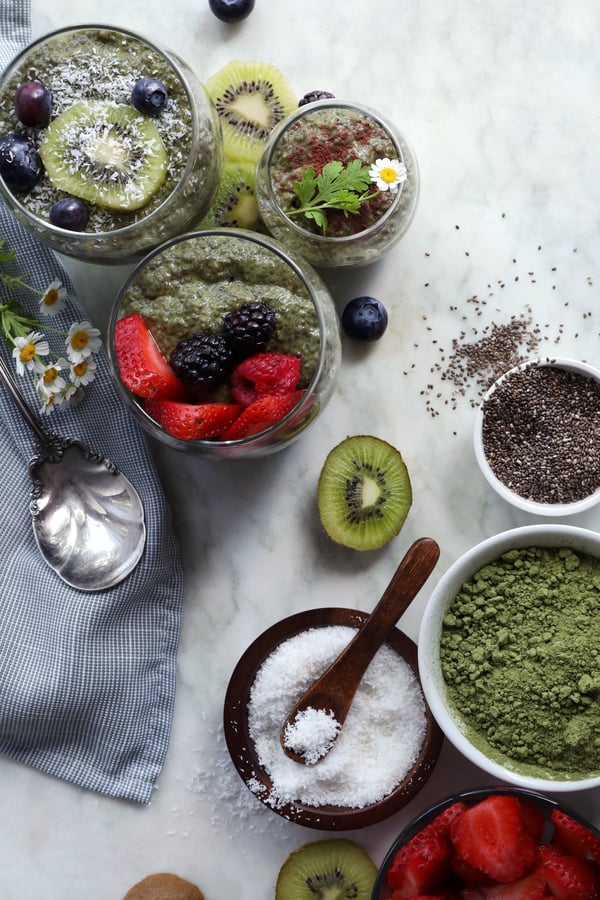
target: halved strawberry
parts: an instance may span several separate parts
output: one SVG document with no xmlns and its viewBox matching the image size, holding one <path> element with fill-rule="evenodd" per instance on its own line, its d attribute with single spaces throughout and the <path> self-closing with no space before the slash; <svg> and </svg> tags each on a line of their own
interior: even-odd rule
<svg viewBox="0 0 600 900">
<path fill-rule="evenodd" d="M 439 833 L 448 837 L 452 822 L 465 812 L 469 808 L 464 802 L 454 802 L 443 810 L 431 821 L 427 827 L 435 829 Z"/>
<path fill-rule="evenodd" d="M 162 354 L 142 316 L 136 312 L 128 315 L 117 321 L 115 328 L 115 350 L 121 381 L 136 395 L 143 398 L 156 397 L 164 399 L 182 399 L 186 397 L 187 390 Z"/>
<path fill-rule="evenodd" d="M 559 900 L 598 900 L 600 896 L 600 873 L 595 863 L 564 853 L 550 845 L 545 845 L 539 848 L 539 855 L 547 885 L 553 896 Z"/>
<path fill-rule="evenodd" d="M 564 812 L 555 808 L 550 814 L 550 818 L 555 827 L 551 843 L 560 849 L 583 859 L 590 858 L 600 864 L 600 840 L 583 825 Z"/>
<path fill-rule="evenodd" d="M 519 879 L 505 884 L 490 886 L 478 886 L 483 900 L 543 900 L 546 896 L 546 878 L 542 866 L 538 866 L 533 871 Z"/>
<path fill-rule="evenodd" d="M 266 396 L 261 398 L 245 408 L 231 426 L 222 435 L 222 440 L 237 440 L 264 430 L 277 422 L 290 412 L 303 396 L 304 391 L 295 391 L 281 396 Z"/>
<path fill-rule="evenodd" d="M 237 418 L 243 409 L 238 405 L 227 403 L 211 403 L 195 404 L 152 398 L 146 401 L 145 410 L 159 425 L 172 436 L 185 440 L 199 440 L 219 437 Z"/>
<path fill-rule="evenodd" d="M 536 861 L 534 841 L 525 829 L 520 804 L 516 797 L 505 795 L 491 795 L 466 811 L 451 824 L 450 837 L 457 856 L 495 880 L 502 883 L 517 880 L 533 867 Z"/>
<path fill-rule="evenodd" d="M 540 843 L 546 822 L 546 816 L 534 800 L 520 798 L 520 803 L 524 826 L 526 831 L 532 838 L 536 844 Z"/>
<path fill-rule="evenodd" d="M 448 839 L 431 826 L 427 826 L 412 838 L 398 851 L 387 873 L 387 884 L 394 889 L 394 896 L 406 898 L 444 890 L 446 880 L 450 872 L 451 847 Z"/>
<path fill-rule="evenodd" d="M 236 366 L 231 374 L 230 385 L 230 391 L 234 400 L 244 406 L 248 406 L 261 397 L 267 395 L 279 396 L 296 390 L 300 375 L 301 361 L 297 356 L 272 352 L 264 352 L 248 357 Z"/>
</svg>

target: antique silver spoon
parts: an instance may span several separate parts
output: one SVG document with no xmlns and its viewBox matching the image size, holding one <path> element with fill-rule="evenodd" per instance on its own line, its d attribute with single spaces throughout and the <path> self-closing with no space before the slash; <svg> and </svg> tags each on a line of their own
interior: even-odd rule
<svg viewBox="0 0 600 900">
<path fill-rule="evenodd" d="M 4 359 L 0 355 L 0 375 L 23 417 L 34 433 L 37 453 L 30 459 L 29 468 L 32 484 L 30 507 L 34 535 L 41 554 L 50 567 L 69 585 L 84 591 L 97 591 L 107 589 L 124 579 L 138 563 L 144 550 L 146 535 L 143 506 L 135 488 L 111 461 L 76 438 L 59 436 L 53 432 L 33 413 L 24 399 Z"/>
</svg>

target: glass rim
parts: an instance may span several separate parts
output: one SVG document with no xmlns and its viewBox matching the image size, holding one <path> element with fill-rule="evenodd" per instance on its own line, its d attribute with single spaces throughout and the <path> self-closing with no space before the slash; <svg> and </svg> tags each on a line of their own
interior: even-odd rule
<svg viewBox="0 0 600 900">
<path fill-rule="evenodd" d="M 169 49 L 162 47 L 139 33 L 125 27 L 102 24 L 84 24 L 65 26 L 44 34 L 32 41 L 17 53 L 0 74 L 0 92 L 4 87 L 7 81 L 25 61 L 32 51 L 50 41 L 65 34 L 86 31 L 107 31 L 125 35 L 144 44 L 161 56 L 177 77 L 185 92 L 192 120 L 191 148 L 184 168 L 174 187 L 159 205 L 145 216 L 125 226 L 107 231 L 77 232 L 55 226 L 48 220 L 34 214 L 21 202 L 18 195 L 10 190 L 0 174 L 0 193 L 11 207 L 18 209 L 19 214 L 31 224 L 37 226 L 41 224 L 50 236 L 61 238 L 68 234 L 70 239 L 82 245 L 91 244 L 99 240 L 126 237 L 160 217 L 164 208 L 181 189 L 193 165 L 193 144 L 198 131 L 198 118 L 196 109 L 192 99 L 192 90 L 185 72 L 181 68 L 179 62 Z"/>
</svg>

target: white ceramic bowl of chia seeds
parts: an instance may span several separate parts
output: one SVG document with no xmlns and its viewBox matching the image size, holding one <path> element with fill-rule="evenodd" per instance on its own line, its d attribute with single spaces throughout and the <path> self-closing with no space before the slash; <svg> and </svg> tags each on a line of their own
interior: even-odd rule
<svg viewBox="0 0 600 900">
<path fill-rule="evenodd" d="M 564 792 L 600 787 L 599 705 L 600 681 L 600 534 L 581 528 L 556 523 L 525 526 L 494 535 L 464 553 L 441 577 L 424 609 L 418 643 L 419 670 L 426 701 L 446 737 L 468 760 L 501 782 L 541 791 Z"/>
<path fill-rule="evenodd" d="M 8 166 L 0 180 L 0 194 L 19 221 L 54 250 L 69 256 L 97 263 L 127 263 L 135 261 L 162 242 L 191 228 L 208 210 L 219 184 L 223 156 L 221 131 L 217 113 L 205 89 L 187 64 L 165 49 L 138 34 L 119 27 L 97 24 L 68 27 L 43 35 L 20 52 L 0 76 L 0 136 L 27 140 L 35 150 L 25 171 L 25 182 Z M 18 88 L 29 83 L 41 83 L 51 97 L 50 119 L 21 121 L 14 102 Z M 156 80 L 166 89 L 166 102 L 159 108 L 140 107 L 134 95 L 136 84 Z M 75 201 L 80 211 L 76 223 L 55 215 L 57 201 Z M 39 173 L 36 181 L 31 174 L 32 167 Z"/>
<path fill-rule="evenodd" d="M 474 447 L 476 459 L 486 480 L 501 498 L 527 513 L 551 517 L 570 516 L 584 511 L 600 502 L 600 371 L 586 363 L 566 358 L 545 358 L 527 361 L 509 370 L 494 383 L 484 397 L 477 412 L 474 430 Z"/>
</svg>

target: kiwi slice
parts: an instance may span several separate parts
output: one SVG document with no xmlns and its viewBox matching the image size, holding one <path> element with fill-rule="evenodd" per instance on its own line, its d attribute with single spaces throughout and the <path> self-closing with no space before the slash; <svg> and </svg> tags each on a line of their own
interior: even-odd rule
<svg viewBox="0 0 600 900">
<path fill-rule="evenodd" d="M 197 227 L 201 229 L 212 227 L 237 227 L 256 231 L 259 227 L 258 207 L 255 194 L 256 174 L 256 166 L 252 163 L 237 163 L 228 161 L 223 164 L 220 182 L 215 198 L 207 214 Z"/>
<path fill-rule="evenodd" d="M 205 86 L 216 107 L 222 126 L 225 158 L 231 161 L 257 162 L 273 129 L 297 107 L 297 98 L 281 71 L 274 65 L 262 62 L 231 61 L 206 81 Z"/>
<path fill-rule="evenodd" d="M 328 839 L 303 845 L 289 855 L 280 870 L 276 886 L 275 900 L 370 900 L 377 872 L 376 867 L 366 852 L 352 841 L 345 839 Z"/>
<path fill-rule="evenodd" d="M 373 550 L 385 545 L 398 533 L 406 518 L 412 502 L 412 490 L 408 471 L 400 452 L 386 441 L 370 435 L 355 435 L 347 438 L 331 450 L 326 459 L 319 477 L 317 501 L 320 519 L 328 535 L 339 544 L 358 550 Z"/>
<path fill-rule="evenodd" d="M 56 188 L 100 207 L 111 210 L 130 211 L 143 208 L 164 182 L 167 171 L 167 153 L 155 123 L 148 117 L 127 106 L 98 101 L 79 101 L 54 119 L 47 128 L 40 152 L 49 179 Z"/>
</svg>

